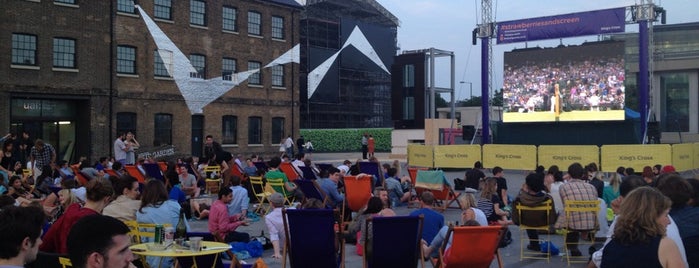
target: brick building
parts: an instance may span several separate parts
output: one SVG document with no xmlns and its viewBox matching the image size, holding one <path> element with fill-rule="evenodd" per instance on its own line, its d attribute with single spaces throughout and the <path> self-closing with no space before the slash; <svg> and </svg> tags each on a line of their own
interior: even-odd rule
<svg viewBox="0 0 699 268">
<path fill-rule="evenodd" d="M 204 136 L 211 135 L 229 151 L 243 154 L 276 152 L 281 138 L 298 132 L 298 65 L 290 63 L 267 67 L 266 65 L 298 44 L 298 29 L 301 6 L 292 0 L 208 0 L 172 1 L 150 0 L 137 1 L 142 9 L 189 60 L 194 68 L 191 76 L 200 80 L 215 79 L 231 80 L 232 75 L 254 69 L 261 69 L 197 111 L 189 109 L 172 73 L 171 61 L 162 58 L 143 17 L 130 0 L 99 1 L 77 0 L 27 0 L 6 2 L 0 23 L 0 50 L 7 52 L 0 59 L 0 79 L 0 131 L 29 131 L 32 136 L 42 138 L 55 146 L 61 158 L 73 160 L 80 156 L 97 157 L 111 154 L 113 141 L 118 132 L 133 131 L 144 150 L 167 144 L 175 146 L 177 153 L 201 155 Z M 209 92 L 205 87 L 195 94 L 205 95 Z"/>
</svg>

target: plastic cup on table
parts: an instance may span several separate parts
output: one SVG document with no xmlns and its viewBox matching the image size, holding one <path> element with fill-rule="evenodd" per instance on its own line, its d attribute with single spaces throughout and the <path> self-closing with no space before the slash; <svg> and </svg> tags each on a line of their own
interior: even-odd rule
<svg viewBox="0 0 699 268">
<path fill-rule="evenodd" d="M 190 243 L 190 247 L 191 251 L 197 252 L 202 250 L 201 249 L 202 241 L 203 237 L 190 237 L 189 239 Z"/>
</svg>

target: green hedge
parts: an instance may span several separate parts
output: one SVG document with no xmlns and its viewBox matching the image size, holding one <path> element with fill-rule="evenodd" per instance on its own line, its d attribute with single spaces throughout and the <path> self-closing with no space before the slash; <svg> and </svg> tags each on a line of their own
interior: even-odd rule
<svg viewBox="0 0 699 268">
<path fill-rule="evenodd" d="M 371 128 L 369 129 L 301 129 L 300 134 L 304 137 L 306 141 L 310 139 L 314 147 L 314 152 L 342 152 L 361 151 L 361 139 L 363 134 L 366 133 L 373 135 L 375 142 L 375 152 L 391 152 L 391 128 Z"/>
</svg>

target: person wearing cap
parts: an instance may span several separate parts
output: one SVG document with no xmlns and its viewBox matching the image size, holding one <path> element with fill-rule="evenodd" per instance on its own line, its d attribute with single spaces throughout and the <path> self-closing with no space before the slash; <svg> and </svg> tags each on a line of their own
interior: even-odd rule
<svg viewBox="0 0 699 268">
<path fill-rule="evenodd" d="M 660 173 L 660 174 L 664 174 L 668 173 L 675 174 L 677 173 L 675 167 L 671 165 L 664 165 L 662 169 Z"/>
<path fill-rule="evenodd" d="M 280 253 L 281 247 L 285 242 L 285 237 L 284 226 L 282 216 L 282 210 L 284 207 L 285 198 L 279 193 L 274 193 L 268 197 L 272 210 L 269 214 L 265 216 L 265 223 L 268 230 L 273 247 L 273 253 L 272 258 L 276 258 L 278 259 L 282 257 Z"/>
<path fill-rule="evenodd" d="M 241 225 L 249 226 L 249 221 L 242 219 L 242 214 L 229 215 L 227 205 L 233 200 L 233 195 L 230 188 L 221 188 L 218 193 L 218 200 L 214 201 L 210 209 L 208 226 L 209 230 L 212 234 L 217 235 L 221 238 L 223 238 L 226 243 L 235 242 L 242 242 L 247 243 L 251 239 L 248 233 L 234 231 Z"/>
</svg>

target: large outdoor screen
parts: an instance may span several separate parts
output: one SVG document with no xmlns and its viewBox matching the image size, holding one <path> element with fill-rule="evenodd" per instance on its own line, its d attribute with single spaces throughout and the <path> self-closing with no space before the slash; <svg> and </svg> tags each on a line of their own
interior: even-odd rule
<svg viewBox="0 0 699 268">
<path fill-rule="evenodd" d="M 504 60 L 503 101 L 503 122 L 543 122 L 566 121 L 597 121 L 624 120 L 624 108 L 625 94 L 624 81 L 625 77 L 624 42 L 603 42 L 587 43 L 577 46 L 561 46 L 554 48 L 534 48 L 520 49 L 505 53 Z"/>
</svg>

